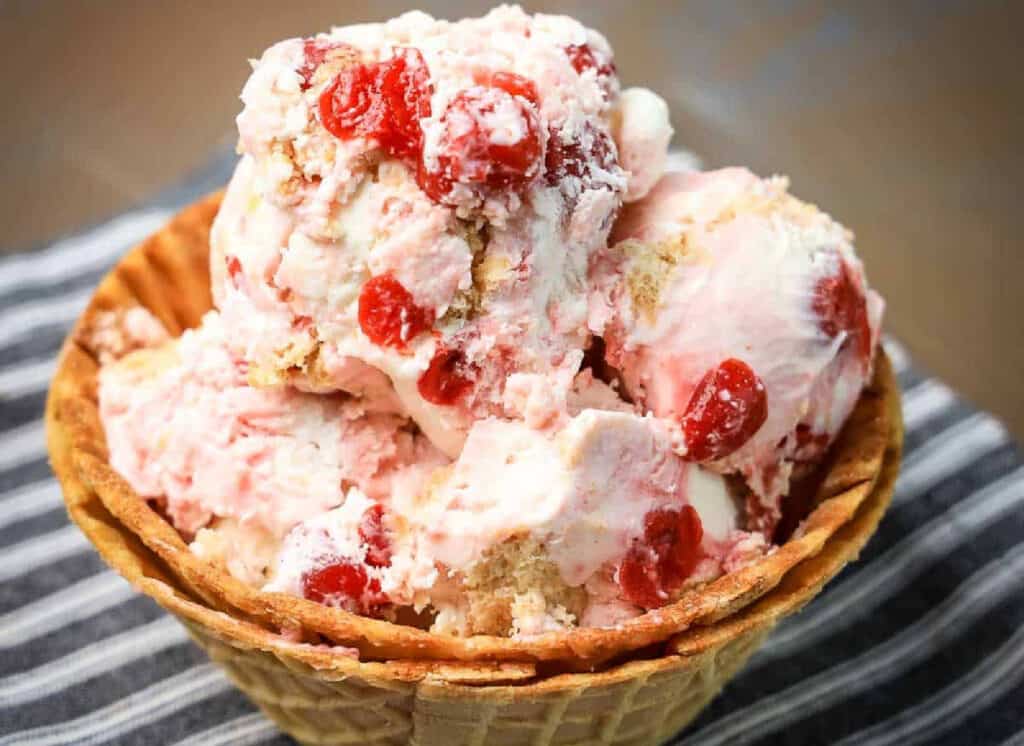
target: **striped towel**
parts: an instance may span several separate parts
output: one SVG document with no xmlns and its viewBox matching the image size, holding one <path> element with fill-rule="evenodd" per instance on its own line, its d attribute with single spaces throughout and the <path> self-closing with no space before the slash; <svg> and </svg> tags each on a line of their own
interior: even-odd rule
<svg viewBox="0 0 1024 746">
<path fill-rule="evenodd" d="M 859 563 L 847 569 L 804 612 L 783 624 L 737 679 L 675 743 L 679 746 L 761 744 L 1024 744 L 1024 462 L 1003 425 L 968 406 L 945 385 L 916 371 L 898 344 L 886 342 L 905 392 L 907 450 L 893 505 Z M 103 565 L 63 511 L 60 491 L 47 465 L 41 414 L 56 350 L 102 274 L 132 245 L 160 226 L 177 207 L 225 180 L 232 160 L 223 156 L 195 179 L 154 202 L 36 252 L 0 260 L 0 746 L 90 743 L 225 745 L 288 743 L 188 640 L 181 626 Z"/>
</svg>

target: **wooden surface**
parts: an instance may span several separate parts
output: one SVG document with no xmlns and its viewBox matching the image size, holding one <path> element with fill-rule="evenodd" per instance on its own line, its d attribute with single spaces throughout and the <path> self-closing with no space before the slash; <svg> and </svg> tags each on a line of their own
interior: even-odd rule
<svg viewBox="0 0 1024 746">
<path fill-rule="evenodd" d="M 1024 335 L 1018 285 L 1024 272 L 1024 208 L 1018 205 L 1024 190 L 1024 88 L 1018 31 L 1024 24 L 1024 2 L 909 0 L 902 2 L 839 2 L 764 0 L 757 2 L 532 2 L 531 9 L 567 12 L 604 31 L 614 46 L 625 84 L 643 83 L 660 92 L 672 106 L 678 144 L 697 150 L 709 166 L 743 163 L 762 173 L 788 172 L 796 195 L 813 200 L 855 229 L 872 281 L 888 299 L 887 325 L 923 363 L 1024 435 Z M 321 0 L 304 3 L 229 0 L 207 3 L 9 1 L 0 5 L 0 88 L 6 96 L 0 131 L 5 145 L 0 180 L 0 248 L 26 248 L 124 208 L 181 177 L 232 140 L 238 92 L 248 70 L 245 61 L 279 38 L 314 32 L 336 24 L 385 18 L 410 7 L 398 2 L 361 3 Z M 486 3 L 428 2 L 421 6 L 438 16 L 451 17 L 484 11 Z"/>
</svg>

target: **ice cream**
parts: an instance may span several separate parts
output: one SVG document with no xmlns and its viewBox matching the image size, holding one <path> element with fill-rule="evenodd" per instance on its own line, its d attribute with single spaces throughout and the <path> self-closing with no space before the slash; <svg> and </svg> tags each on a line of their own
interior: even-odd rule
<svg viewBox="0 0 1024 746">
<path fill-rule="evenodd" d="M 671 131 L 665 102 L 649 91 L 628 91 L 621 96 L 609 46 L 602 36 L 563 16 L 528 15 L 516 7 L 500 7 L 482 18 L 449 23 L 411 12 L 390 22 L 337 29 L 310 39 L 280 42 L 262 55 L 243 91 L 244 108 L 238 119 L 242 159 L 212 233 L 214 297 L 257 386 L 288 381 L 313 390 L 349 390 L 352 365 L 372 367 L 390 379 L 407 412 L 443 451 L 455 458 L 471 423 L 482 416 L 518 416 L 504 394 L 509 375 L 529 375 L 564 398 L 578 368 L 587 338 L 587 270 L 592 256 L 602 248 L 623 198 L 641 197 L 660 176 Z"/>
<path fill-rule="evenodd" d="M 439 471 L 423 494 L 393 498 L 380 514 L 388 553 L 368 571 L 378 597 L 419 608 L 429 607 L 439 616 L 434 628 L 461 634 L 547 628 L 555 619 L 573 620 L 609 601 L 588 589 L 605 581 L 616 587 L 616 602 L 632 607 L 632 614 L 667 603 L 686 583 L 716 577 L 741 554 L 758 555 L 764 548 L 763 537 L 739 530 L 739 509 L 722 478 L 676 456 L 668 430 L 656 420 L 621 412 L 585 409 L 553 431 L 540 431 L 523 423 L 489 419 L 474 424 L 461 454 L 451 467 Z M 360 537 L 363 516 L 372 506 L 362 495 L 349 495 L 359 507 L 344 506 L 295 530 L 282 553 L 274 588 L 308 595 L 309 576 L 334 566 L 364 567 L 369 547 Z"/>
<path fill-rule="evenodd" d="M 315 395 L 287 387 L 255 388 L 246 381 L 246 363 L 232 354 L 221 317 L 212 311 L 198 328 L 169 343 L 131 353 L 100 371 L 100 407 L 114 466 L 142 496 L 157 499 L 173 524 L 193 541 L 193 550 L 256 587 L 293 593 L 363 613 L 386 615 L 403 606 L 436 614 L 435 629 L 463 633 L 545 629 L 556 623 L 567 625 L 609 603 L 606 593 L 587 590 L 605 583 L 617 588 L 615 603 L 636 612 L 665 603 L 687 583 L 718 576 L 739 553 L 763 551 L 763 541 L 739 529 L 740 509 L 721 478 L 677 456 L 669 428 L 655 418 L 638 416 L 606 386 L 585 373 L 573 386 L 573 405 L 540 428 L 522 422 L 488 418 L 475 422 L 458 459 L 452 465 L 403 417 L 366 406 L 366 399 L 343 394 Z M 584 406 L 605 402 L 613 409 Z"/>
<path fill-rule="evenodd" d="M 744 170 L 666 172 L 671 131 L 666 103 L 647 89 L 621 90 L 607 41 L 571 19 L 502 7 L 479 19 L 448 23 L 419 13 L 273 45 L 256 63 L 242 94 L 238 165 L 211 233 L 210 271 L 215 307 L 198 328 L 169 343 L 141 318 L 107 318 L 97 330 L 109 349 L 100 378 L 100 408 L 113 467 L 191 542 L 192 551 L 255 588 L 450 634 L 532 635 L 573 626 L 610 626 L 673 602 L 683 593 L 767 555 L 793 471 L 821 460 L 869 379 L 883 303 L 868 287 L 848 231 L 815 208 L 790 196 L 784 178 L 761 179 Z"/>
<path fill-rule="evenodd" d="M 445 459 L 400 415 L 365 410 L 362 401 L 343 396 L 317 396 L 286 388 L 253 388 L 246 383 L 246 364 L 229 351 L 226 331 L 217 313 L 209 313 L 199 328 L 164 346 L 140 350 L 102 368 L 100 376 L 100 406 L 113 466 L 141 496 L 162 499 L 166 513 L 178 529 L 191 536 L 214 520 L 228 520 L 279 541 L 297 524 L 343 503 L 345 487 L 354 486 L 380 499 L 419 489 L 421 480 Z"/>
<path fill-rule="evenodd" d="M 880 297 L 868 288 L 848 231 L 819 210 L 789 195 L 784 178 L 760 179 L 743 168 L 704 173 L 668 173 L 645 200 L 627 207 L 617 224 L 609 253 L 595 266 L 591 326 L 605 340 L 608 362 L 618 371 L 630 396 L 645 410 L 680 426 L 685 457 L 725 473 L 740 473 L 758 498 L 750 507 L 760 515 L 761 527 L 769 530 L 779 516 L 779 496 L 786 492 L 794 462 L 816 460 L 837 434 L 869 377 L 883 306 Z"/>
</svg>

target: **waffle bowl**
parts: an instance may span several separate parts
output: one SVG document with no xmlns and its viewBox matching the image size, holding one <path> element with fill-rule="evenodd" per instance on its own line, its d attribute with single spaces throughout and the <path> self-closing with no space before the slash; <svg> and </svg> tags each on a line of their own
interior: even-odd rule
<svg viewBox="0 0 1024 746">
<path fill-rule="evenodd" d="M 63 487 L 69 512 L 110 565 L 183 621 L 196 640 L 283 729 L 305 743 L 534 743 L 657 743 L 691 720 L 755 649 L 777 620 L 804 605 L 866 543 L 890 498 L 902 441 L 897 387 L 887 359 L 880 353 L 874 377 L 823 467 L 801 487 L 813 509 L 792 537 L 764 560 L 684 594 L 680 600 L 611 629 L 580 629 L 519 640 L 484 636 L 457 638 L 358 616 L 290 596 L 257 592 L 193 555 L 176 531 L 110 468 L 96 406 L 97 360 L 87 341 L 97 313 L 143 305 L 174 335 L 195 324 L 210 306 L 207 236 L 221 197 L 213 195 L 185 209 L 169 225 L 128 254 L 103 282 L 64 346 L 47 405 L 47 431 L 52 462 Z"/>
</svg>

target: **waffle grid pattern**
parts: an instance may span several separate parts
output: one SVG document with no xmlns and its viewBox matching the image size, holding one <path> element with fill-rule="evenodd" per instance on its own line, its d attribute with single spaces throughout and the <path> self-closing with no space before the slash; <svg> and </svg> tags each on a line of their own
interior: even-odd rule
<svg viewBox="0 0 1024 746">
<path fill-rule="evenodd" d="M 394 686 L 391 690 L 354 676 L 335 681 L 307 666 L 258 650 L 240 648 L 225 642 L 197 623 L 187 622 L 192 637 L 229 676 L 282 729 L 302 743 L 322 745 L 363 744 L 370 746 L 413 744 L 421 746 L 457 743 L 469 746 L 580 746 L 587 744 L 614 746 L 661 743 L 691 721 L 759 646 L 769 628 L 757 627 L 715 649 L 690 658 L 679 657 L 672 667 L 584 689 L 568 686 L 522 698 L 509 687 L 473 688 L 449 686 L 440 680 Z"/>
</svg>

